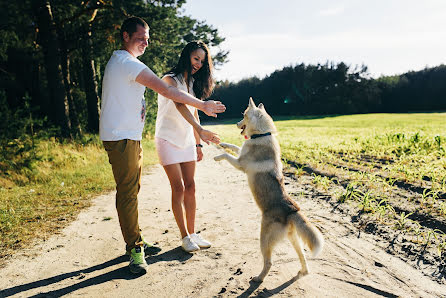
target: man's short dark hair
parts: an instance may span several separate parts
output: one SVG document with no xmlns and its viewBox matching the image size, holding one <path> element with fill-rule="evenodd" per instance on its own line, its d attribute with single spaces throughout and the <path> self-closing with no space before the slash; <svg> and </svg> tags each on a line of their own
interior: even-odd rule
<svg viewBox="0 0 446 298">
<path fill-rule="evenodd" d="M 121 40 L 123 41 L 123 33 L 126 32 L 130 35 L 128 36 L 131 37 L 133 33 L 137 32 L 137 25 L 139 25 L 145 28 L 145 29 L 149 29 L 149 27 L 147 23 L 141 18 L 137 17 L 130 17 L 125 20 L 121 26 L 120 33 Z"/>
</svg>

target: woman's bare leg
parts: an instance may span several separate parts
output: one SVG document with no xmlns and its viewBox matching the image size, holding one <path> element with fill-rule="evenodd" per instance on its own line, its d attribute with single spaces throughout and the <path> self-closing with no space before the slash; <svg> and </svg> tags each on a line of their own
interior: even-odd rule
<svg viewBox="0 0 446 298">
<path fill-rule="evenodd" d="M 184 184 L 184 204 L 186 216 L 187 229 L 190 235 L 191 234 L 195 233 L 195 215 L 196 209 L 195 186 L 194 176 L 195 172 L 195 167 L 196 161 L 192 161 L 190 162 L 186 162 L 180 164 L 182 176 Z"/>
<path fill-rule="evenodd" d="M 185 193 L 182 178 L 182 170 L 180 164 L 172 164 L 163 167 L 167 175 L 170 182 L 172 193 L 172 210 L 179 229 L 181 234 L 181 239 L 188 235 L 185 225 L 183 209 L 184 193 Z"/>
</svg>

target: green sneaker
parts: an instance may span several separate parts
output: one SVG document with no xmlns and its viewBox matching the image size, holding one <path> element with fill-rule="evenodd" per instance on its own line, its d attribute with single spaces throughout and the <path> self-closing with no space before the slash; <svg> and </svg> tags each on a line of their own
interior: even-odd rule
<svg viewBox="0 0 446 298">
<path fill-rule="evenodd" d="M 141 238 L 143 242 L 143 245 L 144 251 L 146 255 L 154 255 L 160 252 L 161 250 L 161 248 L 155 245 L 147 243 L 144 238 L 141 234 Z"/>
<path fill-rule="evenodd" d="M 131 272 L 135 274 L 146 273 L 146 269 L 147 265 L 145 258 L 144 251 L 140 246 L 133 248 L 130 253 L 130 259 L 129 268 Z"/>
<path fill-rule="evenodd" d="M 141 238 L 143 242 L 143 246 L 145 255 L 154 255 L 160 252 L 161 250 L 161 248 L 155 245 L 149 243 L 145 241 L 144 237 L 141 234 Z M 126 251 L 125 255 L 129 255 L 131 254 L 127 251 Z"/>
</svg>

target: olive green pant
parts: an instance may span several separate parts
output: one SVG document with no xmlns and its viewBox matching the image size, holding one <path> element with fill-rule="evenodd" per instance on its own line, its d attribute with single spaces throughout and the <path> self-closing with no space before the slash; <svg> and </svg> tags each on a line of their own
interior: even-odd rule
<svg viewBox="0 0 446 298">
<path fill-rule="evenodd" d="M 138 202 L 137 198 L 140 188 L 143 155 L 140 141 L 126 139 L 117 141 L 103 141 L 104 148 L 107 152 L 116 184 L 116 207 L 123 237 L 126 244 L 126 249 L 129 253 L 134 246 L 143 246 L 138 220 Z"/>
</svg>

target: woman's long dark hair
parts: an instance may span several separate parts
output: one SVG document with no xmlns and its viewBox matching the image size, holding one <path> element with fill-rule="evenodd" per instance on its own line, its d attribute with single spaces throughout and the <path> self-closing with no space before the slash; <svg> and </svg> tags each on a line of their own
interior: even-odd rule
<svg viewBox="0 0 446 298">
<path fill-rule="evenodd" d="M 182 51 L 179 59 L 177 65 L 170 70 L 167 74 L 173 74 L 177 75 L 186 73 L 188 78 L 194 78 L 193 90 L 197 98 L 202 99 L 208 98 L 212 94 L 215 84 L 213 77 L 213 64 L 209 49 L 206 44 L 201 41 L 192 41 L 187 44 Z M 191 63 L 191 53 L 198 49 L 202 49 L 205 53 L 205 57 L 204 62 L 201 68 L 193 75 L 191 73 L 192 68 Z"/>
</svg>

